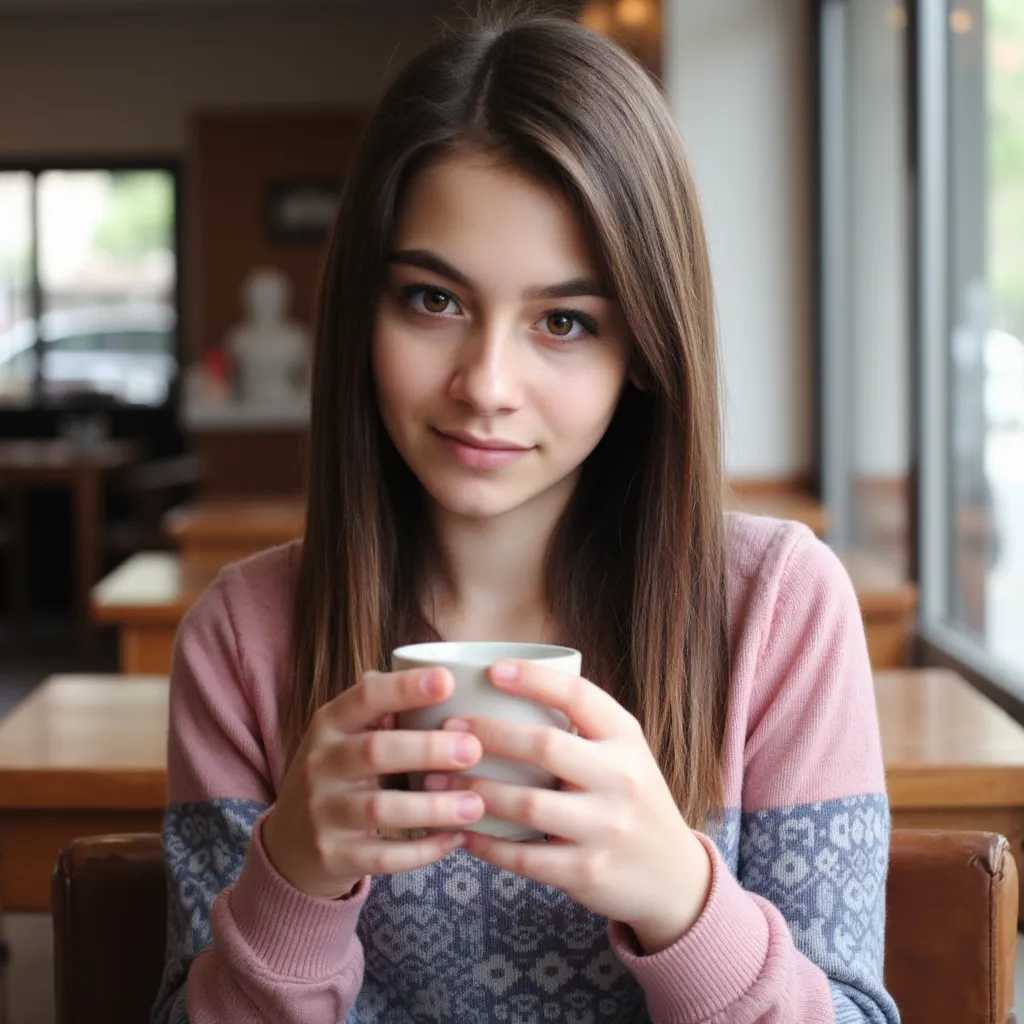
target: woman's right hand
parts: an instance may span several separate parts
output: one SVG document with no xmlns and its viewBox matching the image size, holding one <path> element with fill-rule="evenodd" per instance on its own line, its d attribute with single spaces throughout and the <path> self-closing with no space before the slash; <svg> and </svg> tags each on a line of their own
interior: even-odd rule
<svg viewBox="0 0 1024 1024">
<path fill-rule="evenodd" d="M 464 841 L 460 832 L 440 832 L 419 839 L 387 840 L 379 836 L 378 829 L 414 829 L 459 828 L 477 820 L 485 814 L 481 797 L 467 791 L 413 792 L 380 788 L 380 776 L 410 772 L 456 772 L 472 766 L 483 756 L 479 741 L 467 733 L 436 731 L 402 731 L 392 728 L 395 713 L 440 703 L 454 692 L 454 679 L 446 669 L 419 669 L 393 673 L 369 673 L 356 685 L 317 710 L 285 777 L 278 798 L 261 825 L 264 850 L 276 870 L 294 887 L 315 897 L 337 898 L 348 894 L 364 875 L 397 873 L 417 869 L 443 857 Z"/>
</svg>

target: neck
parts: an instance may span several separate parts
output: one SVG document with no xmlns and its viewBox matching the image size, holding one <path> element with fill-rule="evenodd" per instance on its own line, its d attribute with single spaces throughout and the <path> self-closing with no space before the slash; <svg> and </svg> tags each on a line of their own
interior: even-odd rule
<svg viewBox="0 0 1024 1024">
<path fill-rule="evenodd" d="M 443 637 L 450 640 L 512 640 L 557 643 L 556 628 L 551 620 L 546 593 L 546 557 L 551 537 L 576 483 L 568 480 L 528 503 L 500 516 L 484 518 L 455 516 L 435 507 L 433 518 L 444 576 L 433 584 L 430 596 L 431 617 Z"/>
</svg>

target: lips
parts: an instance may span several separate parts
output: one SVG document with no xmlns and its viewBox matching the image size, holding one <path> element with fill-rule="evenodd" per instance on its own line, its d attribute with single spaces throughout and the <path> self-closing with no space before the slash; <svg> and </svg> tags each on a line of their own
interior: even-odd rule
<svg viewBox="0 0 1024 1024">
<path fill-rule="evenodd" d="M 443 431 L 435 429 L 434 433 L 441 442 L 448 455 L 461 465 L 469 469 L 487 471 L 499 470 L 510 466 L 534 449 L 504 439 L 490 438 L 482 438 L 460 431 Z"/>
<path fill-rule="evenodd" d="M 464 445 L 484 450 L 499 451 L 529 451 L 529 446 L 520 445 L 508 440 L 492 438 L 482 438 L 462 431 L 443 431 L 436 431 L 443 436 Z"/>
</svg>

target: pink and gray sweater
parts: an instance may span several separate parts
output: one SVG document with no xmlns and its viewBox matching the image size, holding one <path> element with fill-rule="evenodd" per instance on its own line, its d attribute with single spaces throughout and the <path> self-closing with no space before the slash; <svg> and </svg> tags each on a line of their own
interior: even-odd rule
<svg viewBox="0 0 1024 1024">
<path fill-rule="evenodd" d="M 884 895 L 890 829 L 871 672 L 858 605 L 849 578 L 832 552 L 801 525 L 732 514 L 728 518 L 728 581 L 733 657 L 725 781 L 726 813 L 701 827 L 714 866 L 712 887 L 704 912 L 683 939 L 656 955 L 642 956 L 627 929 L 600 919 L 558 891 L 481 863 L 460 849 L 424 870 L 365 880 L 347 901 L 314 899 L 291 887 L 269 864 L 261 842 L 261 816 L 276 798 L 285 767 L 280 735 L 297 545 L 281 547 L 228 567 L 188 613 L 179 632 L 172 673 L 165 852 L 169 875 L 168 950 L 163 986 L 153 1011 L 154 1024 L 338 1024 L 598 1022 L 824 1024 L 898 1021 L 898 1012 L 883 986 Z"/>
</svg>

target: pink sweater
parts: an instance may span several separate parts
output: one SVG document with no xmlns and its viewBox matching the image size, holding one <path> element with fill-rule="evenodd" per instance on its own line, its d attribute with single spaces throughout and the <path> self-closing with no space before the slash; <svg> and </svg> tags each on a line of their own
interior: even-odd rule
<svg viewBox="0 0 1024 1024">
<path fill-rule="evenodd" d="M 282 782 L 284 763 L 279 730 L 287 671 L 289 617 L 298 547 L 286 545 L 227 568 L 190 611 L 179 632 L 172 674 L 165 847 L 170 880 L 168 963 L 152 1021 L 230 1024 L 272 1021 L 276 1024 L 534 1021 L 813 1024 L 817 1022 L 896 1022 L 899 1016 L 882 983 L 885 884 L 889 826 L 872 679 L 859 610 L 850 581 L 837 558 L 802 525 L 730 514 L 728 520 L 728 585 L 734 656 L 726 744 L 726 813 L 701 829 L 713 863 L 713 887 L 702 915 L 683 939 L 657 955 L 641 956 L 627 930 L 598 919 L 559 892 L 480 863 L 461 850 L 420 871 L 366 880 L 346 902 L 314 899 L 288 885 L 271 867 L 262 848 L 260 825 Z"/>
</svg>

